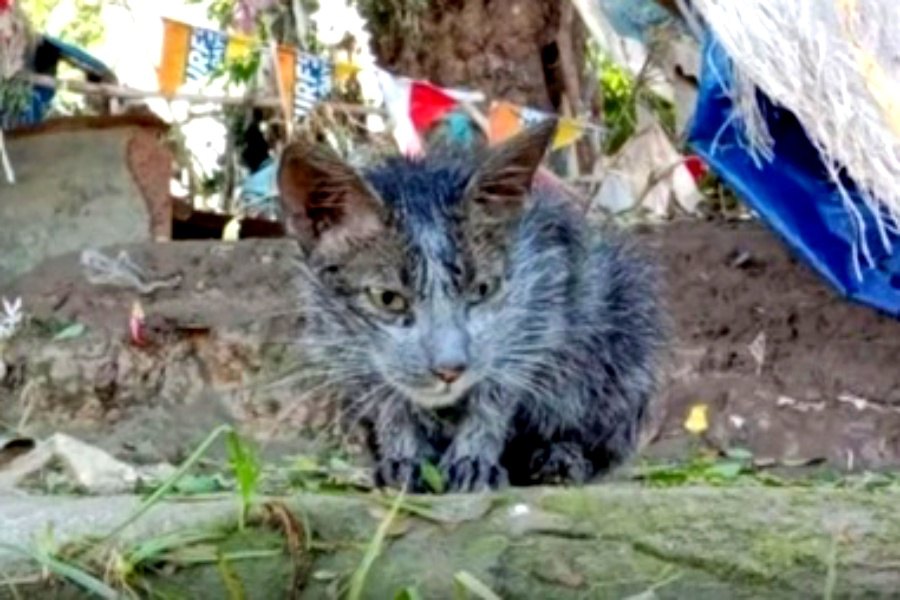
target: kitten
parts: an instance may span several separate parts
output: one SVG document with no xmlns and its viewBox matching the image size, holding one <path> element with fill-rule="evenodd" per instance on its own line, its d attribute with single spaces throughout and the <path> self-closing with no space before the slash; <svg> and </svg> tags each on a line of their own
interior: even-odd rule
<svg viewBox="0 0 900 600">
<path fill-rule="evenodd" d="M 426 459 L 439 466 L 450 491 L 469 491 L 512 483 L 518 485 L 556 481 L 580 483 L 619 464 L 634 451 L 645 406 L 655 392 L 665 331 L 654 267 L 615 234 L 591 230 L 580 215 L 549 189 L 532 181 L 553 136 L 556 124 L 546 122 L 476 156 L 439 154 L 420 159 L 393 158 L 359 173 L 327 150 L 299 142 L 284 150 L 278 177 L 286 228 L 298 239 L 306 258 L 301 267 L 303 308 L 309 318 L 304 339 L 310 355 L 310 369 L 324 376 L 323 388 L 336 389 L 347 402 L 346 410 L 370 430 L 378 484 L 421 490 L 420 466 Z"/>
</svg>

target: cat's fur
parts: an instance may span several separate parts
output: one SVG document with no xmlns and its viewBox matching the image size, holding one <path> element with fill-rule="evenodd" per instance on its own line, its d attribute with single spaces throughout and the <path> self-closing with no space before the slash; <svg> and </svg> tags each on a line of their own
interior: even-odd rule
<svg viewBox="0 0 900 600">
<path fill-rule="evenodd" d="M 551 189 L 533 183 L 533 176 L 555 131 L 552 123 L 540 125 L 476 157 L 438 155 L 420 159 L 395 158 L 359 174 L 327 150 L 300 143 L 285 149 L 278 177 L 286 223 L 305 251 L 302 309 L 309 315 L 305 338 L 313 369 L 346 400 L 348 414 L 370 427 L 379 483 L 421 489 L 419 466 L 427 459 L 440 467 L 450 490 L 467 491 L 505 483 L 524 484 L 560 479 L 579 483 L 620 463 L 634 450 L 644 409 L 657 388 L 660 353 L 666 335 L 653 266 L 616 235 L 594 231 Z"/>
</svg>

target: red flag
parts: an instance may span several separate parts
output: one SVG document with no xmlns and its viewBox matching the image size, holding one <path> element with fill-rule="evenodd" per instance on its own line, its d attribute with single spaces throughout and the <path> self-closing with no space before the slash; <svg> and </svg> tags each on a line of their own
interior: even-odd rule
<svg viewBox="0 0 900 600">
<path fill-rule="evenodd" d="M 412 81 L 410 88 L 410 104 L 409 109 L 410 117 L 418 133 L 424 133 L 435 123 L 456 107 L 457 101 L 439 88 L 427 82 L 421 81 Z"/>
</svg>

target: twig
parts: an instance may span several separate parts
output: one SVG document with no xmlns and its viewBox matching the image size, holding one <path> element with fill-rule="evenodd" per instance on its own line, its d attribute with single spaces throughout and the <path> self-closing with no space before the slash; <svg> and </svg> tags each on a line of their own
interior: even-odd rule
<svg viewBox="0 0 900 600">
<path fill-rule="evenodd" d="M 96 250 L 87 249 L 82 252 L 80 261 L 85 273 L 85 277 L 91 284 L 133 288 L 141 294 L 150 294 L 160 289 L 168 289 L 175 288 L 183 281 L 180 273 L 164 279 L 147 281 L 144 271 L 133 262 L 126 251 L 121 251 L 117 257 L 113 259 Z"/>
<path fill-rule="evenodd" d="M 8 184 L 15 184 L 16 180 L 14 172 L 7 153 L 3 131 L 0 129 L 0 161 L 2 161 L 3 168 Z"/>
<path fill-rule="evenodd" d="M 646 185 L 637 198 L 635 205 L 640 206 L 653 189 L 667 178 L 674 173 L 676 169 L 685 163 L 688 157 L 682 157 L 670 165 L 654 171 L 650 174 Z"/>
</svg>

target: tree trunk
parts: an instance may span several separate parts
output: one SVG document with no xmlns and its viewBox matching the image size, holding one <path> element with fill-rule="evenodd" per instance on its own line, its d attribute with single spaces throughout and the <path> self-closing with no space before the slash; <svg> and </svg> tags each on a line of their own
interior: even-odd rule
<svg viewBox="0 0 900 600">
<path fill-rule="evenodd" d="M 360 2 L 361 13 L 368 20 L 373 36 L 373 50 L 381 65 L 400 74 L 430 80 L 439 85 L 479 89 L 492 98 L 503 99 L 545 110 L 560 110 L 567 74 L 562 73 L 560 57 L 570 53 L 575 59 L 575 79 L 580 79 L 583 73 L 585 36 L 579 19 L 565 19 L 563 14 L 568 6 L 568 0 L 517 0 L 510 2 L 495 0 L 445 0 L 384 2 L 367 0 Z M 569 40 L 570 48 L 560 48 L 559 39 Z"/>
</svg>

